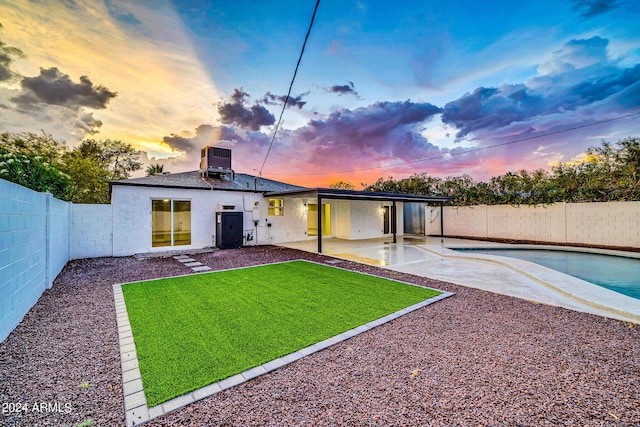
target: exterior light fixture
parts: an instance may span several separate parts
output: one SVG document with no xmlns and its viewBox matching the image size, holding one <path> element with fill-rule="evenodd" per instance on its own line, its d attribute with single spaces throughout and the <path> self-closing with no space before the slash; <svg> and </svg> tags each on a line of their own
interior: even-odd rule
<svg viewBox="0 0 640 427">
<path fill-rule="evenodd" d="M 304 203 L 303 206 L 303 213 L 306 213 L 304 214 L 308 213 L 308 207 L 307 203 Z"/>
</svg>

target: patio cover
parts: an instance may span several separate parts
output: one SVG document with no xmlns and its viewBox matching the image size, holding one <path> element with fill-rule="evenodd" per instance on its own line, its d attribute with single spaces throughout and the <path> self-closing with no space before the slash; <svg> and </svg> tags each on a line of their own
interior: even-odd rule
<svg viewBox="0 0 640 427">
<path fill-rule="evenodd" d="M 397 229 L 396 202 L 435 203 L 440 204 L 440 222 L 441 236 L 443 236 L 443 209 L 444 203 L 450 200 L 450 197 L 404 194 L 400 193 L 378 192 L 359 191 L 324 188 L 310 188 L 281 192 L 275 192 L 265 193 L 266 197 L 292 196 L 309 197 L 316 198 L 318 206 L 322 206 L 322 199 L 354 200 L 379 201 L 392 202 L 391 213 L 391 217 L 393 236 L 393 243 L 397 243 Z M 318 253 L 322 253 L 322 211 L 318 208 Z"/>
</svg>

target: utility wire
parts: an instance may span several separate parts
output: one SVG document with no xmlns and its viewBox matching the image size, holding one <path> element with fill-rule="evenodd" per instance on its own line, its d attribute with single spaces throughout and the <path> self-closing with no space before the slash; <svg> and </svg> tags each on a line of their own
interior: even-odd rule
<svg viewBox="0 0 640 427">
<path fill-rule="evenodd" d="M 640 111 L 622 116 L 595 122 L 589 124 L 581 125 L 565 129 L 506 142 L 484 147 L 477 148 L 453 153 L 449 153 L 441 155 L 408 161 L 399 162 L 383 166 L 337 171 L 314 173 L 272 173 L 269 175 L 284 176 L 306 176 L 327 175 L 345 173 L 365 171 L 377 169 L 382 169 L 433 160 L 443 159 L 448 156 L 455 156 L 482 151 L 498 147 L 505 146 L 527 141 L 564 133 L 580 129 L 594 126 L 609 122 L 625 119 L 631 117 L 640 115 Z"/>
<path fill-rule="evenodd" d="M 317 0 L 315 6 L 313 13 L 301 50 L 294 72 L 283 107 L 280 113 L 280 115 L 272 136 L 268 149 L 261 167 L 259 171 L 259 176 L 262 176 L 262 171 L 266 163 L 272 147 L 282 119 L 283 115 L 288 103 L 292 90 L 292 89 L 305 49 L 315 18 L 320 2 L 320 0 Z"/>
</svg>

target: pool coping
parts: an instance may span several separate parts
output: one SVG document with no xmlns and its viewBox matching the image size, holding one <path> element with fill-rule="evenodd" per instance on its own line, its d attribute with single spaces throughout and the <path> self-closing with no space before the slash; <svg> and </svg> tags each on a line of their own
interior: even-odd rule
<svg viewBox="0 0 640 427">
<path fill-rule="evenodd" d="M 585 288 L 597 292 L 599 296 L 628 301 L 632 305 L 640 307 L 638 300 L 632 297 L 619 293 L 584 280 L 529 261 L 497 255 L 477 254 L 469 254 L 455 251 L 458 249 L 530 249 L 592 253 L 625 257 L 635 259 L 640 259 L 640 253 L 603 249 L 597 249 L 567 246 L 551 245 L 517 244 L 507 244 L 499 243 L 474 245 L 473 243 L 450 243 L 440 246 L 423 244 L 416 247 L 444 258 L 467 260 L 493 263 L 509 269 L 530 279 L 547 288 L 579 303 L 610 314 L 620 316 L 635 323 L 640 324 L 640 310 L 627 310 L 611 305 L 595 301 L 592 296 L 581 296 L 580 292 L 584 293 Z M 559 277 L 564 277 L 563 286 L 556 285 L 552 283 Z"/>
<path fill-rule="evenodd" d="M 114 299 L 118 332 L 122 374 L 126 426 L 134 426 L 141 425 L 153 419 L 220 392 L 246 382 L 254 378 L 268 373 L 315 353 L 436 302 L 455 295 L 454 293 L 432 288 L 428 288 L 442 293 L 438 295 L 372 321 L 286 355 L 175 398 L 153 407 L 148 407 L 142 383 L 134 340 L 122 289 L 122 284 L 113 284 Z M 363 272 L 354 271 L 337 266 L 333 263 L 324 263 L 303 259 L 303 261 L 331 267 L 418 287 L 426 288 L 416 284 Z M 250 266 L 180 275 L 170 277 L 180 277 L 263 266 L 291 262 L 300 260 L 290 260 L 281 262 L 261 264 Z M 157 278 L 127 283 L 135 283 L 163 279 Z"/>
</svg>

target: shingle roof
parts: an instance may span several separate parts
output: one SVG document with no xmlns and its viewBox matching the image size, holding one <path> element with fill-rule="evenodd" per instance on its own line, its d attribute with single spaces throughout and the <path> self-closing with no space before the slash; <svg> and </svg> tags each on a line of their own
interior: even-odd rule
<svg viewBox="0 0 640 427">
<path fill-rule="evenodd" d="M 227 178 L 201 178 L 199 171 L 191 171 L 187 172 L 159 175 L 114 181 L 109 184 L 113 185 L 120 185 L 150 187 L 159 187 L 193 189 L 233 191 L 260 192 L 280 192 L 306 189 L 299 186 L 246 174 L 238 173 L 233 174 L 233 179 Z"/>
</svg>

